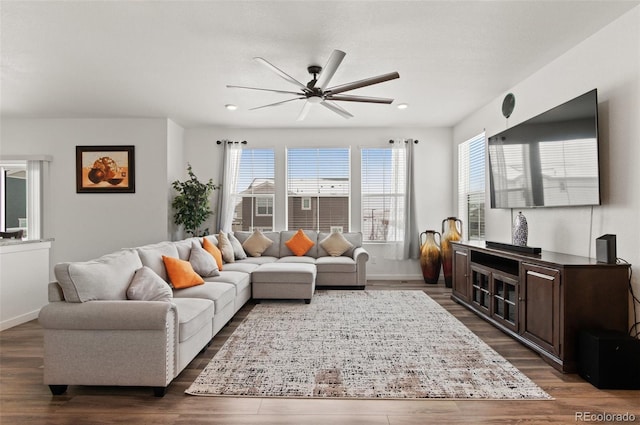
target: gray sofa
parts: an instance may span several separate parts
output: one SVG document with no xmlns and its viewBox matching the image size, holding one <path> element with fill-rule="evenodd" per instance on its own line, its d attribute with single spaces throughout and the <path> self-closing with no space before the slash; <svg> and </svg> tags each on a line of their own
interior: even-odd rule
<svg viewBox="0 0 640 425">
<path fill-rule="evenodd" d="M 344 233 L 345 238 L 354 246 L 339 256 L 331 256 L 318 244 L 329 234 L 304 231 L 315 244 L 304 256 L 294 256 L 286 244 L 295 231 L 263 232 L 274 243 L 260 255 L 225 263 L 217 276 L 204 278 L 204 284 L 168 291 L 169 300 L 130 300 L 127 296 L 133 277 L 139 270 L 148 268 L 165 281 L 169 282 L 162 256 L 189 260 L 193 243 L 200 244 L 201 238 L 191 238 L 174 242 L 165 242 L 120 250 L 91 261 L 57 264 L 54 269 L 57 281 L 49 284 L 49 304 L 40 310 L 39 320 L 44 329 L 44 380 L 54 395 L 64 393 L 69 385 L 152 386 L 156 396 L 162 396 L 171 382 L 231 319 L 236 312 L 252 297 L 252 273 L 263 264 L 311 264 L 316 267 L 315 286 L 365 287 L 368 255 L 362 246 L 361 233 Z M 251 232 L 236 232 L 235 237 L 242 243 L 249 238 Z M 216 236 L 205 237 L 217 245 Z M 285 266 L 281 280 L 287 281 Z"/>
</svg>

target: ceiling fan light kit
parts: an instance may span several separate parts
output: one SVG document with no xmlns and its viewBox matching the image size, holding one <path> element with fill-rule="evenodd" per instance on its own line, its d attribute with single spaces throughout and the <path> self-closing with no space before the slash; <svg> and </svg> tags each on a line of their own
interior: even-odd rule
<svg viewBox="0 0 640 425">
<path fill-rule="evenodd" d="M 324 67 L 316 65 L 307 66 L 307 70 L 313 77 L 306 85 L 300 82 L 261 57 L 253 59 L 262 64 L 286 81 L 298 87 L 299 91 L 292 91 L 232 85 L 227 85 L 228 88 L 236 88 L 266 91 L 278 93 L 295 95 L 297 97 L 249 109 L 255 110 L 279 105 L 297 100 L 306 100 L 298 117 L 299 121 L 304 119 L 313 105 L 319 104 L 345 118 L 350 118 L 354 116 L 335 102 L 340 101 L 368 103 L 391 104 L 395 99 L 343 94 L 345 92 L 399 78 L 397 71 L 328 88 L 327 87 L 346 54 L 339 50 L 334 50 Z"/>
</svg>

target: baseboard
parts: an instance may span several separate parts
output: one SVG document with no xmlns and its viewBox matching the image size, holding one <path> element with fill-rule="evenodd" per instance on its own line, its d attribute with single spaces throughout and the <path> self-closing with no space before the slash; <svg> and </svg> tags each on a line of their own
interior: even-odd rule
<svg viewBox="0 0 640 425">
<path fill-rule="evenodd" d="M 424 280 L 423 276 L 418 274 L 373 274 L 367 273 L 367 280 L 420 280 Z"/>
<path fill-rule="evenodd" d="M 27 322 L 38 318 L 39 313 L 40 309 L 34 311 L 17 316 L 0 322 L 0 332 L 10 328 Z"/>
</svg>

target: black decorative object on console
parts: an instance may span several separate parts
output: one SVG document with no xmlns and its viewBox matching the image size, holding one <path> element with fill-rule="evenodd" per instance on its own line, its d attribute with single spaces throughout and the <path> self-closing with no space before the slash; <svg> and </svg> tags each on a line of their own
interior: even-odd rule
<svg viewBox="0 0 640 425">
<path fill-rule="evenodd" d="M 534 247 L 515 245 L 490 241 L 486 241 L 486 247 L 489 248 L 504 250 L 513 251 L 521 253 L 530 254 L 540 254 L 542 250 L 538 247 Z"/>
</svg>

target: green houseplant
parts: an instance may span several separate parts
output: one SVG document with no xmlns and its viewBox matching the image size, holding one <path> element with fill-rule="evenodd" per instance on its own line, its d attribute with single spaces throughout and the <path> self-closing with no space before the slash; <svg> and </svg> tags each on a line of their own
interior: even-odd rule
<svg viewBox="0 0 640 425">
<path fill-rule="evenodd" d="M 213 190 L 219 189 L 220 185 L 215 185 L 211 179 L 206 183 L 201 183 L 193 172 L 189 163 L 187 169 L 189 178 L 185 181 L 176 180 L 171 184 L 177 193 L 172 202 L 172 206 L 174 210 L 174 223 L 177 225 L 183 225 L 185 232 L 193 236 L 203 236 L 208 234 L 208 227 L 199 232 L 201 226 L 213 212 L 210 207 L 210 202 L 209 198 Z"/>
</svg>

